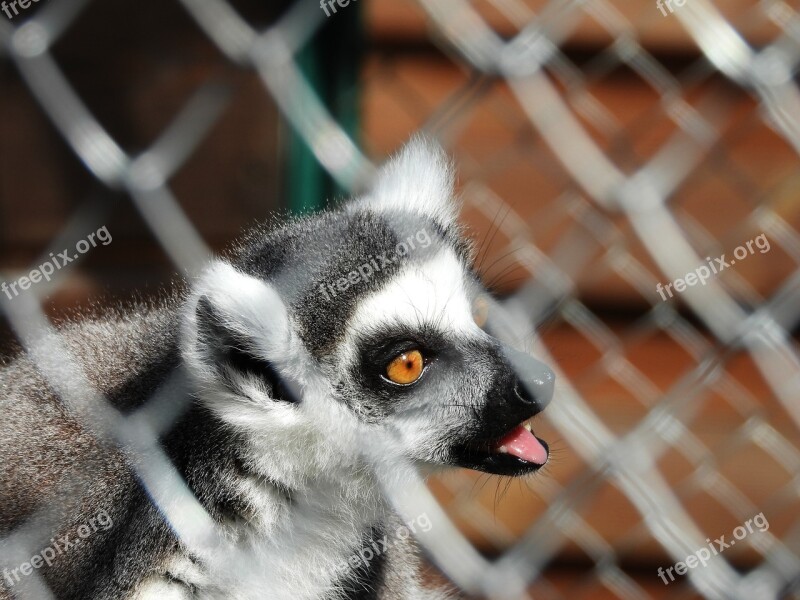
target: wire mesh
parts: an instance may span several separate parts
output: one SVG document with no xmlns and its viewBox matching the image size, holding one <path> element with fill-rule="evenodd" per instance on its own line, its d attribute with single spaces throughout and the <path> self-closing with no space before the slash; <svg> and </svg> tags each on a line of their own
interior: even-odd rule
<svg viewBox="0 0 800 600">
<path fill-rule="evenodd" d="M 524 282 L 502 303 L 497 330 L 516 342 L 534 339 L 533 352 L 557 369 L 560 385 L 545 418 L 578 462 L 566 477 L 536 480 L 534 486 L 547 508 L 521 532 L 514 532 L 469 495 L 473 479 L 462 473 L 439 483 L 447 493 L 434 495 L 411 465 L 367 455 L 393 506 L 406 518 L 426 512 L 437 526 L 417 536 L 427 555 L 462 592 L 494 598 L 539 597 L 650 597 L 661 583 L 653 571 L 645 585 L 632 557 L 650 539 L 667 562 L 683 561 L 718 535 L 693 505 L 703 495 L 737 524 L 760 512 L 785 524 L 752 538 L 750 559 L 715 552 L 705 567 L 688 570 L 686 581 L 658 590 L 659 597 L 766 598 L 797 596 L 800 571 L 800 522 L 797 518 L 800 424 L 800 364 L 793 332 L 800 317 L 800 243 L 793 175 L 800 150 L 800 97 L 794 76 L 800 56 L 800 14 L 787 2 L 763 0 L 731 15 L 707 0 L 657 4 L 641 10 L 641 19 L 673 18 L 701 55 L 677 76 L 644 46 L 629 13 L 610 1 L 550 2 L 535 9 L 521 0 L 419 0 L 432 39 L 465 76 L 434 101 L 416 96 L 385 64 L 366 86 L 404 88 L 399 101 L 414 125 L 438 137 L 462 164 L 464 210 L 486 229 L 497 224 L 496 256 L 507 256 Z M 125 191 L 179 271 L 191 276 L 205 264 L 211 252 L 173 194 L 169 182 L 219 119 L 228 99 L 214 83 L 202 87 L 152 145 L 135 155 L 126 151 L 93 114 L 56 60 L 53 49 L 91 2 L 53 0 L 18 28 L 0 21 L 0 42 L 35 99 L 86 168 L 104 187 Z M 1 306 L 14 332 L 68 407 L 104 442 L 148 459 L 136 463 L 136 473 L 184 545 L 208 561 L 247 563 L 216 531 L 215 525 L 161 449 L 157 437 L 181 409 L 165 402 L 172 380 L 136 414 L 122 415 L 104 403 L 42 312 L 39 299 L 65 276 L 58 272 L 53 284 Z M 315 36 L 326 17 L 317 2 L 298 2 L 275 24 L 260 31 L 224 0 L 180 0 L 186 14 L 231 62 L 257 73 L 281 113 L 312 150 L 320 164 L 346 189 L 360 190 L 375 172 L 368 156 L 332 117 L 298 67 L 296 53 Z M 736 269 L 665 297 L 661 283 L 684 277 L 761 231 L 782 254 L 778 280 L 769 292 Z M 709 229 L 685 199 L 711 171 L 740 185 L 748 210 L 737 226 Z M 789 165 L 767 184 L 731 160 L 735 139 L 749 128 L 761 128 L 780 138 L 793 152 Z M 622 119 L 596 91 L 596 84 L 621 67 L 636 75 L 652 94 L 641 116 Z M 620 325 L 586 301 L 586 289 L 611 282 L 630 291 L 644 309 Z M 516 191 L 498 192 L 492 178 L 515 160 L 536 184 L 553 187 L 552 200 L 531 210 Z M 50 537 L 45 514 L 2 540 L 2 566 L 19 565 Z M 756 450 L 783 475 L 754 492 L 725 465 L 746 449 Z M 562 50 L 579 25 L 588 20 L 609 40 L 606 49 L 581 65 Z M 635 420 L 621 430 L 607 421 L 591 390 L 610 384 L 632 403 Z M 486 150 L 470 140 L 470 124 L 478 113 L 488 113 L 510 132 L 507 145 Z M 686 359 L 668 375 L 638 360 L 638 350 L 654 338 Z M 566 546 L 584 557 L 579 583 L 566 591 L 551 568 Z M 715 439 L 704 435 L 699 416 L 714 401 L 736 415 L 731 428 Z M 561 327 L 591 356 L 577 370 L 561 358 L 557 340 L 546 333 Z M 608 492 L 619 496 L 615 507 L 629 517 L 612 537 L 602 522 L 615 516 L 590 510 Z M 495 561 L 478 552 L 452 519 L 469 522 L 498 554 Z M 751 21 L 771 24 L 775 33 L 756 44 L 741 33 Z M 18 597 L 52 598 L 43 580 L 34 574 Z M 643 153 L 635 150 L 657 118 L 668 130 Z M 745 117 L 732 126 L 733 99 L 750 98 Z M 77 214 L 62 236 L 86 230 L 86 219 Z M 686 466 L 678 477 L 665 465 L 680 459 Z M 749 376 L 764 383 L 761 397 L 749 386 Z M 486 7 L 503 17 L 502 28 Z"/>
</svg>

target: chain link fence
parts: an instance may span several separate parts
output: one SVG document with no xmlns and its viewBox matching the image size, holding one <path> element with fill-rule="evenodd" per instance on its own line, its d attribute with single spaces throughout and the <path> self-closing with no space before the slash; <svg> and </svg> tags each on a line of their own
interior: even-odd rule
<svg viewBox="0 0 800 600">
<path fill-rule="evenodd" d="M 788 2 L 767 1 L 718 6 L 706 0 L 638 4 L 638 11 L 607 0 L 549 2 L 429 0 L 416 5 L 442 61 L 460 74 L 433 100 L 385 61 L 367 66 L 364 95 L 392 94 L 409 133 L 420 128 L 440 139 L 459 161 L 465 216 L 479 235 L 486 232 L 493 259 L 484 274 L 507 285 L 501 318 L 508 337 L 533 341 L 532 352 L 557 369 L 559 386 L 543 420 L 562 440 L 554 467 L 530 484 L 542 510 L 517 505 L 525 523 L 498 518 L 497 507 L 475 498 L 473 475 L 461 472 L 427 485 L 418 474 L 400 488 L 393 475 L 403 464 L 374 464 L 392 504 L 406 517 L 427 513 L 436 525 L 418 539 L 433 564 L 465 594 L 495 598 L 655 597 L 760 598 L 800 597 L 800 363 L 794 333 L 800 313 L 799 187 L 800 99 L 795 75 L 800 54 L 800 14 Z M 104 128 L 57 61 L 55 48 L 91 5 L 87 0 L 51 0 L 19 27 L 0 21 L 0 43 L 32 95 L 89 173 L 108 189 L 125 192 L 179 272 L 192 276 L 212 254 L 171 188 L 171 181 L 223 115 L 228 97 L 213 83 L 203 86 L 147 149 L 132 154 Z M 11 328 L 66 404 L 104 441 L 149 459 L 136 464 L 138 476 L 183 543 L 203 557 L 214 547 L 214 561 L 248 563 L 235 549 L 223 550 L 214 524 L 158 445 L 158 437 L 179 410 L 167 401 L 181 381 L 171 380 L 143 409 L 126 417 L 107 405 L 66 350 L 39 302 L 66 278 L 60 271 L 52 282 L 1 306 Z M 224 0 L 180 0 L 185 13 L 229 61 L 258 75 L 269 97 L 330 176 L 344 189 L 361 190 L 375 169 L 368 155 L 333 117 L 300 68 L 297 55 L 329 18 L 316 2 L 297 2 L 265 30 L 254 26 Z M 666 587 L 652 565 L 682 562 L 760 512 L 773 524 L 736 548 L 708 556 L 707 564 Z M 19 565 L 50 537 L 45 514 L 2 540 L 2 566 Z M 676 68 L 640 38 L 644 22 L 659 24 L 666 18 L 692 49 Z M 634 103 L 636 114 L 624 114 L 602 83 L 621 69 L 645 91 Z M 754 131 L 770 137 L 781 151 L 744 166 L 736 157 Z M 568 49 L 587 22 L 603 49 L 582 60 Z M 85 210 L 70 220 L 52 249 L 93 230 Z M 484 143 L 477 116 L 496 120 L 503 143 Z M 52 594 L 35 572 L 19 597 L 52 598 Z M 611 418 L 603 399 L 616 398 L 625 423 Z M 710 179 L 729 182 L 726 192 L 704 190 Z M 754 23 L 768 31 L 756 40 L 748 37 Z"/>
</svg>

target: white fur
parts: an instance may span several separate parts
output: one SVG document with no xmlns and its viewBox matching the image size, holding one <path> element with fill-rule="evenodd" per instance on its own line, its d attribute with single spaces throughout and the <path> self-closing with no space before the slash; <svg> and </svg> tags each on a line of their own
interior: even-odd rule
<svg viewBox="0 0 800 600">
<path fill-rule="evenodd" d="M 309 481 L 332 480 L 351 474 L 361 468 L 358 440 L 365 426 L 345 407 L 329 400 L 333 395 L 329 380 L 313 365 L 296 333 L 279 296 L 267 283 L 239 272 L 230 265 L 220 262 L 207 271 L 193 296 L 193 302 L 202 295 L 209 296 L 215 307 L 228 316 L 229 327 L 242 329 L 259 344 L 263 358 L 274 364 L 288 383 L 294 383 L 297 396 L 303 400 L 297 405 L 274 402 L 256 378 L 241 381 L 252 402 L 246 402 L 223 386 L 196 350 L 196 328 L 194 310 L 188 310 L 183 337 L 184 357 L 206 398 L 208 405 L 227 423 L 248 434 L 250 455 L 260 471 L 294 489 L 303 489 Z"/>
<path fill-rule="evenodd" d="M 445 249 L 420 266 L 411 264 L 402 269 L 386 286 L 363 301 L 353 316 L 351 329 L 353 333 L 373 328 L 382 323 L 389 323 L 417 327 L 424 323 L 437 323 L 443 330 L 469 335 L 480 335 L 481 331 L 473 320 L 471 303 L 467 293 L 468 282 L 462 265 L 453 252 Z"/>
<path fill-rule="evenodd" d="M 362 454 L 369 449 L 369 440 L 390 439 L 395 429 L 405 430 L 398 451 L 431 459 L 435 429 L 450 430 L 457 426 L 457 412 L 437 423 L 432 412 L 402 415 L 379 424 L 367 423 L 335 396 L 343 383 L 351 385 L 349 401 L 356 394 L 345 370 L 353 356 L 355 334 L 382 319 L 412 325 L 431 320 L 453 332 L 481 334 L 472 322 L 463 267 L 449 249 L 433 255 L 423 265 L 402 268 L 386 287 L 364 300 L 330 361 L 311 359 L 276 285 L 241 272 L 223 260 L 214 261 L 183 298 L 179 344 L 182 369 L 189 373 L 195 400 L 244 440 L 235 457 L 244 459 L 244 472 L 231 466 L 233 453 L 224 452 L 210 471 L 223 478 L 213 493 L 229 493 L 244 502 L 238 514 L 223 517 L 217 525 L 221 547 L 197 557 L 179 549 L 153 567 L 152 563 L 169 542 L 157 526 L 121 549 L 129 553 L 113 566 L 139 564 L 136 568 L 156 570 L 130 574 L 144 579 L 129 595 L 133 600 L 333 600 L 331 589 L 346 574 L 338 570 L 361 544 L 363 535 L 375 524 L 386 528 L 388 534 L 395 518 Z M 107 319 L 65 325 L 58 335 L 69 352 L 80 358 L 91 384 L 109 394 L 130 385 L 148 383 L 155 367 L 174 365 L 174 324 L 178 297 L 152 307 L 136 307 Z M 428 234 L 454 224 L 453 169 L 441 149 L 418 137 L 381 169 L 373 191 L 331 217 L 348 219 L 347 211 L 367 208 L 406 235 L 418 224 L 430 227 Z M 22 399 L 27 405 L 26 417 L 4 426 L 4 452 L 24 446 L 32 458 L 15 462 L 55 481 L 62 476 L 64 460 L 59 456 L 49 464 L 41 462 L 52 449 L 35 437 L 42 431 L 42 417 L 64 440 L 64 456 L 76 457 L 90 448 L 99 455 L 86 463 L 103 462 L 105 449 L 63 417 L 61 403 L 26 356 L 5 367 L 4 390 L 18 387 L 6 400 L 16 413 Z M 291 403 L 270 397 L 273 387 L 263 377 L 234 371 L 216 361 L 223 352 L 203 336 L 216 334 L 216 324 L 251 343 L 246 350 L 269 362 L 301 402 Z M 418 576 L 418 564 L 411 545 L 395 544 L 387 555 L 385 586 L 380 597 L 402 600 L 445 597 L 423 589 Z M 124 456 L 112 457 L 106 479 L 87 469 L 86 495 L 60 494 L 88 508 L 93 502 L 118 502 L 121 511 L 139 501 L 126 479 L 119 484 L 119 496 L 108 496 L 110 484 L 128 466 Z M 205 297 L 221 323 L 215 324 L 198 332 L 198 300 Z M 92 576 L 78 560 L 64 587 L 77 587 L 79 577 Z M 109 583 L 96 597 L 108 600 L 119 595 L 118 580 Z M 140 401 L 139 388 L 133 385 L 123 400 Z M 63 382 L 75 374 L 62 363 Z M 179 433 L 191 436 L 193 421 Z M 55 335 L 46 338 L 46 346 L 56 346 Z M 50 395 L 52 414 L 43 413 Z M 446 390 L 454 398 L 459 390 Z"/>
<path fill-rule="evenodd" d="M 298 405 L 274 402 L 256 380 L 242 382 L 250 398 L 243 398 L 225 390 L 196 349 L 197 336 L 193 310 L 188 310 L 183 336 L 185 357 L 207 403 L 225 422 L 248 435 L 248 461 L 256 471 L 294 490 L 291 504 L 279 495 L 274 487 L 257 478 L 248 478 L 239 483 L 256 515 L 255 523 L 229 526 L 229 534 L 252 559 L 252 566 L 238 574 L 217 574 L 227 585 L 224 591 L 208 591 L 208 598 L 256 598 L 256 586 L 268 585 L 272 591 L 269 598 L 318 599 L 334 580 L 334 566 L 353 551 L 366 527 L 385 516 L 386 507 L 372 480 L 359 462 L 358 441 L 361 426 L 346 408 L 328 400 L 333 396 L 327 381 L 311 367 L 279 297 L 268 284 L 243 274 L 221 261 L 208 270 L 196 289 L 192 302 L 204 294 L 229 320 L 229 327 L 241 328 L 259 343 L 260 353 L 294 381 L 302 401 Z"/>
<path fill-rule="evenodd" d="M 248 559 L 233 572 L 220 572 L 210 563 L 200 574 L 184 568 L 182 579 L 196 587 L 196 598 L 247 599 L 257 597 L 299 600 L 324 598 L 337 578 L 336 567 L 349 557 L 366 528 L 389 517 L 390 511 L 361 456 L 363 441 L 373 436 L 385 436 L 392 426 L 381 428 L 362 423 L 351 410 L 333 399 L 330 374 L 322 373 L 306 353 L 290 315 L 276 290 L 268 283 L 242 273 L 223 261 L 217 261 L 201 277 L 188 303 L 181 340 L 185 361 L 196 382 L 201 399 L 226 423 L 245 434 L 247 463 L 256 474 L 237 483 L 254 514 L 252 522 L 222 524 L 227 536 Z M 481 334 L 472 320 L 463 266 L 449 249 L 431 258 L 424 265 L 404 268 L 385 288 L 367 299 L 353 316 L 350 335 L 376 323 L 375 316 L 398 323 L 419 324 L 419 319 L 435 321 L 455 332 Z M 382 169 L 373 192 L 353 206 L 366 205 L 373 210 L 416 214 L 448 225 L 455 220 L 456 209 L 452 201 L 453 172 L 444 154 L 430 143 L 417 138 Z M 255 341 L 257 354 L 274 365 L 303 402 L 292 404 L 271 400 L 268 389 L 258 378 L 232 373 L 242 394 L 233 393 L 218 377 L 198 343 L 195 305 L 205 295 L 230 328 Z M 420 587 L 410 556 L 401 554 L 407 563 L 388 565 L 405 599 L 442 597 Z M 150 581 L 139 597 L 143 600 L 177 591 Z M 424 448 L 431 423 L 421 420 L 411 442 Z M 352 343 L 346 340 L 338 354 L 340 368 L 353 358 Z M 267 479 L 279 482 L 293 491 L 290 502 Z M 175 556 L 170 564 L 185 564 L 185 557 Z"/>
<path fill-rule="evenodd" d="M 186 586 L 180 583 L 171 581 L 163 576 L 154 575 L 147 578 L 134 594 L 131 600 L 190 600 L 192 596 L 191 590 Z"/>
<path fill-rule="evenodd" d="M 455 169 L 444 151 L 435 142 L 420 136 L 415 136 L 396 154 L 380 168 L 372 191 L 365 197 L 350 204 L 355 209 L 367 208 L 386 212 L 413 213 L 436 220 L 445 225 L 454 223 L 458 213 L 458 207 L 453 198 L 455 179 Z"/>
<path fill-rule="evenodd" d="M 408 264 L 387 285 L 364 300 L 353 315 L 347 341 L 342 346 L 343 361 L 350 366 L 356 359 L 355 339 L 361 334 L 382 326 L 406 326 L 413 329 L 432 324 L 444 331 L 466 338 L 484 339 L 488 336 L 474 321 L 469 290 L 474 283 L 452 251 L 445 249 L 420 265 Z M 427 463 L 434 462 L 445 462 L 447 458 L 438 442 L 443 431 L 462 426 L 459 413 L 455 411 L 436 411 L 437 397 L 410 404 L 408 409 L 392 416 L 386 425 L 394 437 L 393 445 L 407 456 Z M 459 390 L 452 390 L 452 397 L 459 397 Z M 388 447 L 385 440 L 379 447 Z"/>
</svg>

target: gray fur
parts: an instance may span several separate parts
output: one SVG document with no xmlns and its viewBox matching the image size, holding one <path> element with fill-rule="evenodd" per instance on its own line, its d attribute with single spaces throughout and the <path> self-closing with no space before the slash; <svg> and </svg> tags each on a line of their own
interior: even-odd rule
<svg viewBox="0 0 800 600">
<path fill-rule="evenodd" d="M 331 600 L 442 598 L 447 594 L 420 587 L 416 546 L 396 535 L 399 523 L 363 462 L 372 436 L 394 436 L 403 455 L 424 464 L 462 466 L 517 475 L 537 468 L 497 454 L 493 441 L 541 409 L 552 393 L 552 372 L 532 359 L 522 368 L 536 375 L 520 379 L 511 367 L 508 350 L 471 322 L 470 303 L 481 290 L 471 273 L 470 250 L 458 231 L 452 199 L 453 174 L 442 153 L 419 139 L 384 168 L 373 192 L 336 210 L 289 222 L 272 230 L 256 229 L 188 286 L 152 305 L 140 304 L 61 326 L 58 333 L 97 389 L 124 414 L 137 410 L 176 372 L 188 382 L 175 402 L 186 407 L 162 438 L 163 448 L 186 483 L 229 541 L 253 558 L 249 570 L 261 574 L 270 595 L 244 579 L 242 564 L 221 571 L 210 557 L 192 555 L 178 539 L 135 475 L 136 459 L 97 439 L 65 406 L 23 351 L 0 370 L 0 409 L 5 420 L 0 437 L 0 535 L 19 535 L 34 519 L 44 519 L 56 539 L 105 512 L 114 523 L 37 571 L 58 598 L 281 598 Z M 419 381 L 409 386 L 392 385 L 381 373 L 387 357 L 412 343 L 432 359 Z M 319 291 L 385 253 L 395 252 L 404 239 L 416 247 L 363 278 L 328 294 Z M 366 565 L 334 569 L 378 540 L 387 548 Z M 30 582 L 25 577 L 13 586 L 0 577 L 0 599 Z"/>
</svg>

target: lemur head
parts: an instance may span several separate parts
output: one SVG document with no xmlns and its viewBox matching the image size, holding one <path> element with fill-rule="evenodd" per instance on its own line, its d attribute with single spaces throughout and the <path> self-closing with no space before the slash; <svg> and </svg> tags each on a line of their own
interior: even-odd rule
<svg viewBox="0 0 800 600">
<path fill-rule="evenodd" d="M 471 246 L 464 240 L 456 222 L 452 168 L 442 150 L 428 141 L 415 139 L 381 169 L 371 192 L 335 210 L 293 221 L 269 233 L 256 231 L 228 259 L 216 261 L 198 281 L 186 305 L 182 350 L 203 402 L 226 422 L 244 432 L 267 470 L 290 481 L 317 475 L 343 465 L 356 466 L 371 436 L 393 436 L 405 456 L 420 463 L 461 466 L 498 474 L 517 475 L 537 470 L 548 459 L 548 446 L 533 435 L 528 421 L 545 407 L 553 393 L 554 375 L 547 367 L 526 354 L 504 345 L 479 326 L 474 315 L 484 309 L 486 294 L 472 268 Z"/>
</svg>

